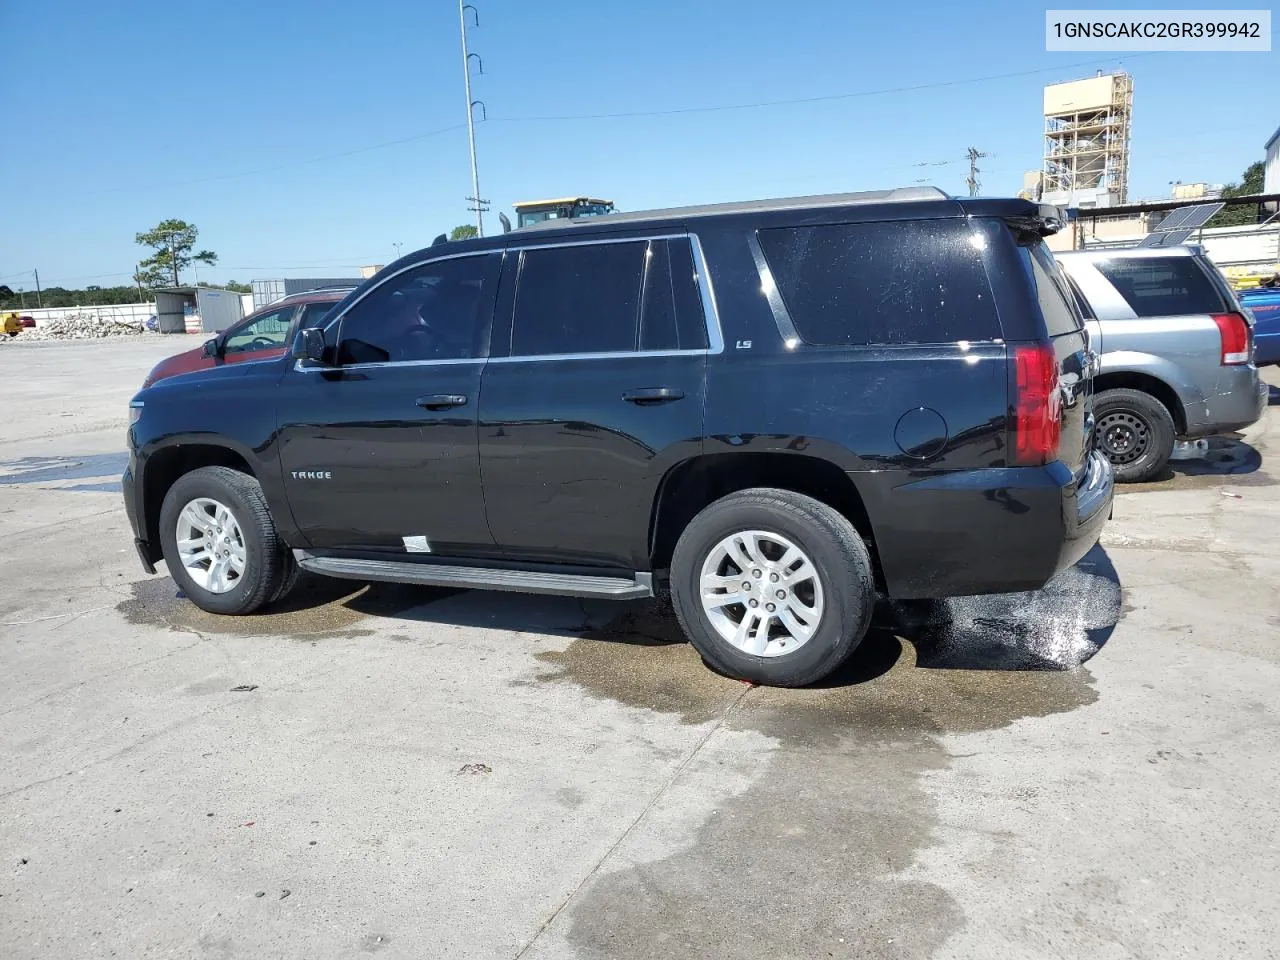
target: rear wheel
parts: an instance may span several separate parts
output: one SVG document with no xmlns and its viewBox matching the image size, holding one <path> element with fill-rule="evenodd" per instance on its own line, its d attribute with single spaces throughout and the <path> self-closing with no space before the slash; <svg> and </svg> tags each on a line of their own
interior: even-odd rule
<svg viewBox="0 0 1280 960">
<path fill-rule="evenodd" d="M 858 645 L 869 626 L 875 595 L 870 556 L 860 536 L 846 518 L 822 502 L 784 489 L 759 488 L 737 492 L 713 503 L 696 516 L 682 534 L 672 559 L 671 588 L 673 607 L 688 638 L 709 665 L 727 675 L 761 684 L 792 687 L 813 683 L 836 669 Z"/>
<path fill-rule="evenodd" d="M 166 495 L 160 513 L 161 545 L 170 575 L 196 605 L 207 611 L 222 614 L 247 614 L 282 596 L 291 584 L 292 559 L 275 531 L 260 484 L 252 477 L 223 466 L 200 468 L 178 478 Z"/>
<path fill-rule="evenodd" d="M 1116 480 L 1124 483 L 1141 482 L 1155 478 L 1164 470 L 1172 453 L 1175 439 L 1175 426 L 1168 409 L 1157 399 L 1142 391 L 1126 388 L 1103 390 L 1094 397 L 1096 447 L 1111 461 Z"/>
</svg>

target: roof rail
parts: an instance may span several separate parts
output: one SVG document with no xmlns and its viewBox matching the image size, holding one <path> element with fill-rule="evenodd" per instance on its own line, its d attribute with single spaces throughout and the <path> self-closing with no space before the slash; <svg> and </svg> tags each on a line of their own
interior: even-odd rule
<svg viewBox="0 0 1280 960">
<path fill-rule="evenodd" d="M 653 220 L 686 218 L 750 212 L 766 212 L 819 207 L 837 207 L 884 203 L 937 201 L 950 199 L 949 195 L 937 187 L 925 186 L 911 186 L 885 190 L 791 197 L 699 205 L 610 214 L 583 218 L 566 218 L 547 220 L 520 228 L 521 232 L 608 224 L 641 222 Z"/>
</svg>

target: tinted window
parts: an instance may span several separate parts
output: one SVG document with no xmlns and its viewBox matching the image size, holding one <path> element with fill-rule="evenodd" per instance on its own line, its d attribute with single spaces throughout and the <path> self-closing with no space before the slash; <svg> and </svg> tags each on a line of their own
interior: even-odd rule
<svg viewBox="0 0 1280 960">
<path fill-rule="evenodd" d="M 287 334 L 296 306 L 291 304 L 260 316 L 241 327 L 227 338 L 224 349 L 226 354 L 250 352 L 281 348 L 285 346 Z"/>
<path fill-rule="evenodd" d="M 1069 287 L 1075 298 L 1076 303 L 1082 316 L 1086 319 L 1091 320 L 1096 319 L 1096 315 L 1088 301 L 1083 294 L 1075 280 L 1069 274 L 1065 274 Z"/>
<path fill-rule="evenodd" d="M 1223 299 L 1210 279 L 1192 257 L 1134 257 L 1136 258 L 1098 261 L 1096 267 L 1115 288 L 1138 317 L 1148 317 L 1221 312 L 1224 308 Z"/>
<path fill-rule="evenodd" d="M 643 289 L 641 312 L 640 350 L 644 351 L 705 349 L 708 345 L 704 315 L 694 273 L 693 262 L 688 240 L 665 241 L 659 240 L 650 243 Z"/>
<path fill-rule="evenodd" d="M 512 356 L 634 351 L 637 343 L 639 304 L 648 243 L 641 241 L 526 250 L 523 254 L 516 295 L 511 344 Z"/>
<path fill-rule="evenodd" d="M 758 235 L 775 282 L 799 335 L 809 344 L 828 345 L 946 343 L 962 340 L 990 340 L 1001 336 L 978 246 L 971 242 L 971 232 L 959 222 L 911 221 L 888 223 L 846 224 L 762 230 Z"/>
<path fill-rule="evenodd" d="M 300 323 L 300 328 L 307 328 L 319 325 L 326 315 L 330 313 L 336 305 L 335 301 L 308 304 L 304 307 Z"/>
<path fill-rule="evenodd" d="M 1040 308 L 1046 324 L 1048 334 L 1052 337 L 1078 332 L 1081 327 L 1080 316 L 1071 301 L 1072 294 L 1067 286 L 1064 272 L 1042 241 L 1037 240 L 1033 245 L 1023 247 L 1024 254 L 1031 272 Z"/>
<path fill-rule="evenodd" d="M 353 306 L 342 318 L 337 360 L 340 364 L 429 360 L 464 359 L 484 355 L 493 297 L 502 254 L 494 253 L 428 263 L 388 279 Z"/>
</svg>

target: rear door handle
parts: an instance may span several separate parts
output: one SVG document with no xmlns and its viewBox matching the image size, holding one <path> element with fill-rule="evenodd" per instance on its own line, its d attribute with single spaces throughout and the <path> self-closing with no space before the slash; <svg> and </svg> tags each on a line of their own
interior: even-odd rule
<svg viewBox="0 0 1280 960">
<path fill-rule="evenodd" d="M 638 404 L 655 404 L 675 401 L 684 398 L 684 391 L 678 388 L 664 387 L 655 387 L 651 388 L 640 388 L 626 392 L 622 395 L 624 400 Z"/>
<path fill-rule="evenodd" d="M 420 407 L 435 410 L 463 406 L 468 402 L 468 397 L 464 395 L 452 394 L 439 394 L 421 397 L 415 403 Z"/>
</svg>

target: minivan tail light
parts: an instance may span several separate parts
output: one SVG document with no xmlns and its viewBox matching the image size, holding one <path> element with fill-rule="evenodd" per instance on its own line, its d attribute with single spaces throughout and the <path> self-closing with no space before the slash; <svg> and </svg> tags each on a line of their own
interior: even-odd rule
<svg viewBox="0 0 1280 960">
<path fill-rule="evenodd" d="M 1014 403 L 1014 462 L 1021 465 L 1042 465 L 1057 459 L 1060 440 L 1062 414 L 1057 361 L 1052 344 L 1014 347 L 1015 398 Z"/>
<path fill-rule="evenodd" d="M 1234 365 L 1247 364 L 1250 358 L 1249 329 L 1245 318 L 1239 313 L 1232 312 L 1211 315 L 1219 330 L 1221 347 L 1220 358 L 1221 365 Z"/>
</svg>

